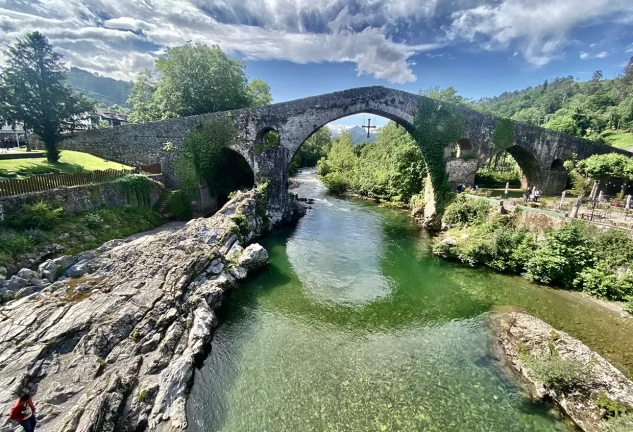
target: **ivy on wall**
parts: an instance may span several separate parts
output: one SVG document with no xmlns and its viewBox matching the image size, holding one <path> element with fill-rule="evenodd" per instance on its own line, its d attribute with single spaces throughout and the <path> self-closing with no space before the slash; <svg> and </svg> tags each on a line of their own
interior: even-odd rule
<svg viewBox="0 0 633 432">
<path fill-rule="evenodd" d="M 419 102 L 418 114 L 414 120 L 412 133 L 420 146 L 425 160 L 433 189 L 435 199 L 436 213 L 440 215 L 450 200 L 452 195 L 445 166 L 444 154 L 446 148 L 456 142 L 463 137 L 465 130 L 465 122 L 462 114 L 455 109 L 452 105 L 423 99 Z"/>
<path fill-rule="evenodd" d="M 230 119 L 207 119 L 185 136 L 182 150 L 175 164 L 175 173 L 184 193 L 192 200 L 197 194 L 197 188 L 199 183 L 215 183 L 218 179 L 220 169 L 224 162 L 225 155 L 223 149 L 227 147 L 236 139 L 238 132 L 234 124 Z"/>
<path fill-rule="evenodd" d="M 128 203 L 132 204 L 133 203 L 140 207 L 151 207 L 151 199 L 152 181 L 148 178 L 146 176 L 133 174 L 129 174 L 113 181 L 114 184 L 117 185 L 126 196 Z"/>
<path fill-rule="evenodd" d="M 514 132 L 514 123 L 512 120 L 505 118 L 499 118 L 496 123 L 495 129 L 493 133 L 492 141 L 495 148 L 497 152 L 502 151 L 513 145 L 515 139 Z"/>
</svg>

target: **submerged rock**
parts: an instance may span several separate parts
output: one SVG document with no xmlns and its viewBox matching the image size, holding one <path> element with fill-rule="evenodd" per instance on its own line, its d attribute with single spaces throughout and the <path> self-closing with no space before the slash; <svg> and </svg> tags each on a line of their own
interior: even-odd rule
<svg viewBox="0 0 633 432">
<path fill-rule="evenodd" d="M 558 331 L 540 319 L 523 312 L 510 312 L 492 316 L 490 320 L 496 336 L 495 345 L 500 356 L 506 361 L 530 383 L 532 393 L 535 399 L 552 399 L 583 431 L 596 432 L 601 430 L 608 414 L 599 401 L 608 401 L 616 405 L 633 408 L 633 382 L 625 377 L 618 369 L 578 340 L 564 332 Z"/>
<path fill-rule="evenodd" d="M 237 278 L 266 263 L 268 254 L 260 245 L 252 245 L 242 250 L 242 243 L 260 235 L 272 225 L 262 210 L 262 197 L 255 190 L 239 194 L 214 216 L 191 221 L 178 230 L 160 232 L 128 241 L 111 241 L 91 253 L 75 257 L 66 256 L 48 261 L 39 267 L 40 278 L 32 278 L 30 288 L 40 291 L 0 307 L 0 411 L 7 412 L 20 390 L 30 389 L 39 408 L 38 432 L 56 432 L 182 430 L 187 427 L 186 405 L 196 360 L 208 351 L 213 329 L 217 324 L 214 309 L 220 306 L 222 296 L 235 285 Z M 0 432 L 11 432 L 17 427 L 2 416 L 0 420 Z M 26 287 L 27 281 L 14 275 L 14 286 Z M 241 215 L 239 228 L 233 219 Z M 231 250 L 231 262 L 224 256 Z"/>
</svg>

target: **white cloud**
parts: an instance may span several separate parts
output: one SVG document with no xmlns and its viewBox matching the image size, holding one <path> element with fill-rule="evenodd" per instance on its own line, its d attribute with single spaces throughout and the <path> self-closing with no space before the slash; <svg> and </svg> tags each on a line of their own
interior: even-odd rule
<svg viewBox="0 0 633 432">
<path fill-rule="evenodd" d="M 600 59 L 606 58 L 609 54 L 608 52 L 604 51 L 599 52 L 595 54 L 591 54 L 586 52 L 580 51 L 580 56 L 579 54 L 580 59 L 584 60 L 595 59 L 597 58 Z"/>
<path fill-rule="evenodd" d="M 248 59 L 283 59 L 299 63 L 322 62 L 353 62 L 359 75 L 366 74 L 395 83 L 407 83 L 416 79 L 411 69 L 411 56 L 440 47 L 440 43 L 414 44 L 393 40 L 386 35 L 388 22 L 431 15 L 437 1 L 421 2 L 414 0 L 362 0 L 376 10 L 383 10 L 387 19 L 380 25 L 367 25 L 375 15 L 351 15 L 345 6 L 337 16 L 330 18 L 330 31 L 307 31 L 312 19 L 315 27 L 323 29 L 322 21 L 327 20 L 332 8 L 343 0 L 231 0 L 212 2 L 201 0 L 156 0 L 150 3 L 144 0 L 36 0 L 28 7 L 14 1 L 13 9 L 0 9 L 4 30 L 0 29 L 0 41 L 9 41 L 35 30 L 43 31 L 66 58 L 69 65 L 82 67 L 119 78 L 132 79 L 143 68 L 151 65 L 155 52 L 191 41 L 195 43 L 218 44 L 226 53 L 239 54 Z M 225 18 L 221 21 L 212 17 L 209 7 Z M 254 20 L 259 20 L 261 25 L 248 24 Z M 353 30 L 361 24 L 362 30 Z"/>
<path fill-rule="evenodd" d="M 536 66 L 542 66 L 557 58 L 561 58 L 565 47 L 569 45 L 568 36 L 571 30 L 581 25 L 587 25 L 603 20 L 617 19 L 623 13 L 633 13 L 633 3 L 629 0 L 585 0 L 581 2 L 572 0 L 553 1 L 549 0 L 507 0 L 496 3 L 480 5 L 452 13 L 452 23 L 447 30 L 448 40 L 467 40 L 473 42 L 481 41 L 483 48 L 491 50 L 506 49 L 513 44 L 517 45 L 525 59 Z"/>
<path fill-rule="evenodd" d="M 283 59 L 298 63 L 327 62 L 352 62 L 359 75 L 368 75 L 394 83 L 415 82 L 412 57 L 427 52 L 429 57 L 442 56 L 435 49 L 463 43 L 475 44 L 489 50 L 508 50 L 535 65 L 542 65 L 562 56 L 572 29 L 598 21 L 614 20 L 633 12 L 633 4 L 628 0 L 487 0 L 369 0 L 0 0 L 0 42 L 8 43 L 32 30 L 42 31 L 65 57 L 68 64 L 119 78 L 132 79 L 141 70 L 152 65 L 155 57 L 166 48 L 189 42 L 219 45 L 225 52 L 249 59 Z M 592 56 L 603 59 L 608 53 L 604 51 Z"/>
<path fill-rule="evenodd" d="M 626 48 L 625 52 L 630 53 L 632 53 L 633 51 L 633 43 L 631 44 Z"/>
</svg>

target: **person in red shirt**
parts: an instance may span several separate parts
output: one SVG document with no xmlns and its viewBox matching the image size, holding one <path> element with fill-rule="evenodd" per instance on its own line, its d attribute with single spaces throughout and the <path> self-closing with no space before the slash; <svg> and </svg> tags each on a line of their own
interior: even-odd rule
<svg viewBox="0 0 633 432">
<path fill-rule="evenodd" d="M 36 409 L 29 393 L 27 392 L 21 394 L 19 399 L 15 402 L 10 411 L 9 415 L 10 419 L 18 422 L 23 427 L 25 432 L 34 432 L 36 424 L 35 413 L 36 413 Z"/>
</svg>

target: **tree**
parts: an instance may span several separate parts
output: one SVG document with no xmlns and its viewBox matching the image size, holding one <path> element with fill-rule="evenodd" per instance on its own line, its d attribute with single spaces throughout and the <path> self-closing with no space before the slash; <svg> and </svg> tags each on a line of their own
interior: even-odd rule
<svg viewBox="0 0 633 432">
<path fill-rule="evenodd" d="M 457 90 L 451 86 L 445 89 L 441 89 L 438 85 L 425 90 L 420 90 L 419 93 L 420 95 L 428 97 L 450 103 L 461 105 L 466 105 L 471 102 L 466 98 L 457 94 Z"/>
<path fill-rule="evenodd" d="M 228 58 L 217 45 L 211 47 L 201 44 L 188 44 L 167 49 L 164 56 L 156 60 L 155 65 L 157 80 L 153 80 L 151 72 L 146 71 L 139 75 L 128 101 L 135 107 L 129 121 L 142 122 L 175 117 L 188 116 L 268 104 L 272 99 L 268 85 L 259 79 L 249 83 L 244 71 L 245 66 L 243 62 Z"/>
<path fill-rule="evenodd" d="M 60 155 L 57 144 L 62 137 L 62 132 L 67 129 L 73 129 L 79 114 L 92 110 L 95 104 L 82 95 L 76 93 L 66 85 L 66 72 L 61 55 L 55 52 L 46 37 L 37 31 L 26 35 L 25 40 L 19 40 L 4 52 L 8 64 L 0 73 L 0 116 L 10 123 L 23 122 L 26 130 L 32 130 L 45 143 L 47 158 L 50 162 L 58 162 Z"/>
<path fill-rule="evenodd" d="M 270 87 L 265 81 L 257 79 L 253 79 L 248 85 L 248 89 L 247 90 L 250 101 L 250 106 L 257 107 L 267 105 L 272 102 L 272 97 L 270 93 Z"/>
<path fill-rule="evenodd" d="M 156 85 L 152 79 L 152 75 L 151 70 L 147 69 L 140 73 L 132 89 L 129 97 L 127 103 L 133 106 L 134 108 L 128 119 L 132 123 L 141 123 L 161 119 L 162 115 L 161 109 L 154 97 L 156 90 Z"/>
</svg>

